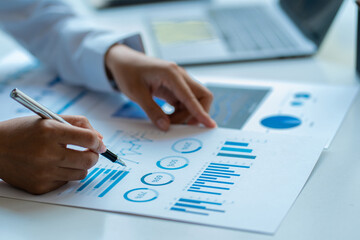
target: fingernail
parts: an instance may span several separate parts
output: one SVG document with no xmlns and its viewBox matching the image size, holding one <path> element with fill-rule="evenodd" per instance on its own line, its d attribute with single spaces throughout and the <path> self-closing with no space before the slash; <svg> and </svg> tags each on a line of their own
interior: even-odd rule
<svg viewBox="0 0 360 240">
<path fill-rule="evenodd" d="M 217 125 L 216 121 L 212 119 L 212 121 L 214 128 L 218 126 Z"/>
<path fill-rule="evenodd" d="M 159 128 L 165 131 L 169 128 L 168 127 L 169 124 L 167 120 L 163 118 L 159 118 L 161 119 L 158 119 L 156 123 Z"/>
<path fill-rule="evenodd" d="M 103 143 L 100 150 L 100 153 L 102 153 L 106 152 L 107 148 Z"/>
</svg>

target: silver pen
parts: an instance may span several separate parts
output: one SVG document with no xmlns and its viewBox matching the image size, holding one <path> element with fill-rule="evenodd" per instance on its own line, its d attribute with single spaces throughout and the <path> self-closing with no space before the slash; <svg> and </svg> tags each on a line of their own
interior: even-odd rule
<svg viewBox="0 0 360 240">
<path fill-rule="evenodd" d="M 66 121 L 58 115 L 54 113 L 18 89 L 16 88 L 11 91 L 10 96 L 12 98 L 27 108 L 40 116 L 45 119 L 53 119 L 62 123 L 70 125 L 72 125 Z M 103 153 L 100 154 L 105 157 L 114 163 L 117 163 L 123 166 L 126 166 L 125 162 L 123 161 L 115 154 L 108 149 Z"/>
</svg>

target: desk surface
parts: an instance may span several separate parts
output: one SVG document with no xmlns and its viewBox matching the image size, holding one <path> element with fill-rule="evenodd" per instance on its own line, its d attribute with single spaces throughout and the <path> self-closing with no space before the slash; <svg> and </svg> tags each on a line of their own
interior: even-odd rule
<svg viewBox="0 0 360 240">
<path fill-rule="evenodd" d="M 323 152 L 313 172 L 303 190 L 281 225 L 276 234 L 272 236 L 176 222 L 123 214 L 118 214 L 82 209 L 0 198 L 0 230 L 2 239 L 111 239 L 119 238 L 126 239 L 276 239 L 292 240 L 301 239 L 360 239 L 360 165 L 360 121 L 360 95 L 358 95 L 337 134 L 329 149 Z M 242 63 L 225 64 L 186 68 L 194 76 L 204 75 L 238 77 L 254 79 L 273 79 L 287 81 L 327 83 L 332 84 L 342 83 L 347 84 L 357 84 L 357 79 L 354 72 L 355 44 L 355 5 L 352 0 L 347 0 L 340 11 L 318 54 L 310 58 Z M 78 8 L 81 14 L 97 17 L 97 23 L 102 23 L 111 28 L 109 19 L 118 19 L 119 26 L 124 18 L 132 21 L 131 30 L 146 31 L 141 25 L 140 16 L 144 13 L 161 11 L 164 6 L 179 4 L 175 3 L 158 4 L 140 7 L 129 7 L 121 9 L 114 9 L 97 12 L 87 7 L 83 1 L 69 1 Z M 5 53 L 4 44 L 0 48 L 0 55 Z M 152 54 L 150 46 L 147 51 Z M 9 46 L 16 46 L 9 42 Z"/>
</svg>

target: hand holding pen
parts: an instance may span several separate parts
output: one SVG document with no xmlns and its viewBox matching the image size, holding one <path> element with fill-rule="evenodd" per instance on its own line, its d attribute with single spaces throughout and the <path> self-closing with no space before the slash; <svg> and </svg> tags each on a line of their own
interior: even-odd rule
<svg viewBox="0 0 360 240">
<path fill-rule="evenodd" d="M 94 130 L 85 117 L 75 116 L 64 116 L 63 119 L 70 124 L 64 124 L 60 122 L 52 120 L 42 120 L 35 116 L 18 118 L 7 121 L 0 122 L 0 164 L 0 176 L 2 180 L 16 187 L 27 191 L 34 194 L 42 194 L 53 190 L 70 181 L 85 179 L 88 170 L 98 162 L 99 153 L 105 152 L 106 148 L 102 142 L 102 136 Z M 68 144 L 76 145 L 89 149 L 84 151 L 79 151 L 67 148 Z"/>
</svg>

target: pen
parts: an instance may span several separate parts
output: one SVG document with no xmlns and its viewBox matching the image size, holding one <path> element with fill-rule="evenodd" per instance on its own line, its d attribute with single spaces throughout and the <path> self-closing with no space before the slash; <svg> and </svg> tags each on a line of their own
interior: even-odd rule
<svg viewBox="0 0 360 240">
<path fill-rule="evenodd" d="M 30 110 L 37 114 L 41 117 L 45 119 L 53 119 L 62 123 L 70 125 L 70 124 L 58 115 L 54 113 L 18 89 L 16 88 L 11 91 L 10 96 L 12 98 Z M 100 154 L 105 157 L 114 163 L 117 163 L 123 166 L 126 166 L 125 162 L 123 161 L 115 154 L 108 149 L 103 153 Z"/>
</svg>

